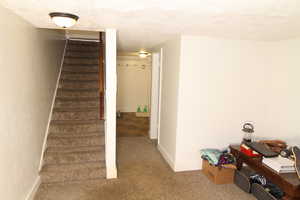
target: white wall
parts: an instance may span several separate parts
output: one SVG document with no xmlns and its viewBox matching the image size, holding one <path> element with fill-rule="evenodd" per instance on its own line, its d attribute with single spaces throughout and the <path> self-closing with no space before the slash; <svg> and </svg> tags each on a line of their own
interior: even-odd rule
<svg viewBox="0 0 300 200">
<path fill-rule="evenodd" d="M 137 55 L 132 55 L 124 53 L 117 56 L 117 75 L 118 81 L 117 104 L 117 109 L 123 112 L 136 112 L 139 105 L 143 109 L 145 105 L 149 108 L 150 104 L 151 84 L 151 55 L 146 58 L 141 58 Z"/>
<path fill-rule="evenodd" d="M 80 38 L 82 40 L 86 39 L 91 40 L 99 40 L 99 36 L 100 36 L 99 34 L 100 30 L 96 31 L 88 31 L 72 30 L 66 30 L 66 34 L 65 32 L 66 38 L 70 39 L 68 38 Z"/>
<path fill-rule="evenodd" d="M 203 148 L 222 148 L 227 146 L 231 143 L 239 143 L 242 138 L 241 126 L 244 121 L 253 121 L 255 125 L 255 136 L 260 137 L 283 139 L 293 144 L 300 144 L 300 127 L 299 118 L 300 108 L 299 77 L 300 71 L 299 64 L 300 40 L 273 42 L 237 41 L 188 36 L 183 36 L 181 40 L 181 52 L 178 107 L 178 125 L 176 145 L 176 171 L 200 169 L 200 157 L 199 150 Z"/>
<path fill-rule="evenodd" d="M 105 59 L 106 63 L 105 70 L 105 125 L 105 139 L 106 169 L 106 174 L 107 178 L 117 178 L 116 157 L 116 105 L 117 83 L 116 60 L 116 30 L 114 29 L 106 29 L 105 42 L 105 49 L 106 55 Z"/>
<path fill-rule="evenodd" d="M 160 46 L 153 51 L 159 51 L 162 47 L 162 59 L 163 61 L 162 66 L 162 70 L 161 77 L 162 75 L 161 86 L 161 96 L 160 125 L 159 136 L 158 140 L 159 142 L 158 147 L 160 151 L 171 167 L 175 169 L 176 142 L 177 122 L 177 105 L 179 77 L 180 57 L 180 50 L 181 46 L 179 37 L 178 39 L 171 40 Z"/>
<path fill-rule="evenodd" d="M 0 50 L 0 89 L 1 93 L 0 104 L 0 156 L 1 160 L 0 169 L 0 189 L 1 199 L 18 200 L 25 199 L 34 184 L 38 179 L 38 171 L 44 136 L 49 116 L 52 98 L 55 87 L 64 46 L 63 35 L 65 34 L 54 31 L 36 29 L 8 10 L 0 6 L 0 25 L 2 28 L 0 32 L 1 43 Z"/>
</svg>

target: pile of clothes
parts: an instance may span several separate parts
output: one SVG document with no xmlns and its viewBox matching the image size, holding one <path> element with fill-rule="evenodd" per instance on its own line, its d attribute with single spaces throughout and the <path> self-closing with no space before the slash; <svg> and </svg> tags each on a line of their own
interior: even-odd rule
<svg viewBox="0 0 300 200">
<path fill-rule="evenodd" d="M 204 149 L 200 150 L 201 154 L 201 158 L 208 161 L 211 165 L 218 166 L 226 166 L 230 165 L 233 167 L 234 162 L 235 164 L 235 157 L 226 150 L 222 151 L 217 149 Z"/>
</svg>

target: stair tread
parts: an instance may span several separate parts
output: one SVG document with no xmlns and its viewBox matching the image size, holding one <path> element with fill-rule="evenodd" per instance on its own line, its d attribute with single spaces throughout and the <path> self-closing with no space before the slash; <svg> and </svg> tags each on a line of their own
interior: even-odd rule
<svg viewBox="0 0 300 200">
<path fill-rule="evenodd" d="M 63 132 L 51 132 L 49 133 L 49 137 L 60 137 L 62 138 L 77 137 L 94 136 L 100 135 L 98 136 L 104 136 L 104 130 L 100 130 L 97 132 L 83 132 L 79 133 L 73 132 L 69 133 Z"/>
<path fill-rule="evenodd" d="M 86 167 L 93 168 L 105 168 L 104 166 L 104 162 L 102 161 L 98 161 L 96 162 L 79 163 L 77 164 L 62 164 L 54 166 L 55 165 L 44 165 L 42 171 L 42 172 L 53 171 L 51 170 L 60 171 L 68 171 L 72 169 L 85 169 Z"/>
<path fill-rule="evenodd" d="M 81 67 L 79 66 L 85 67 L 89 67 L 94 66 L 95 67 L 99 67 L 99 65 L 97 64 L 88 64 L 74 63 L 64 63 L 63 67 L 67 66 L 76 67 Z"/>
<path fill-rule="evenodd" d="M 78 138 L 82 138 L 96 136 L 100 136 L 104 137 L 105 135 L 103 130 L 102 134 L 101 132 L 95 133 L 81 133 L 83 134 L 79 133 L 51 133 L 49 134 L 49 138 L 55 138 L 53 137 L 65 139 L 77 137 Z"/>
<path fill-rule="evenodd" d="M 105 157 L 105 153 L 104 148 L 100 149 L 97 149 L 86 151 L 75 150 L 71 151 L 46 151 L 44 155 L 45 160 L 45 164 L 51 165 L 52 164 L 75 164 L 85 162 L 92 162 L 103 161 Z"/>
<path fill-rule="evenodd" d="M 57 139 L 60 140 L 65 140 L 63 139 L 67 140 L 71 140 L 84 139 L 100 138 L 104 137 L 104 135 L 95 135 L 82 137 L 80 136 L 75 137 L 77 136 L 71 138 L 67 137 L 69 138 L 65 138 L 57 136 L 51 136 L 49 135 L 48 139 L 53 140 Z"/>
<path fill-rule="evenodd" d="M 87 82 L 99 82 L 99 78 L 85 79 L 72 78 L 68 77 L 69 78 L 63 78 L 59 81 L 62 82 L 84 82 L 82 83 Z"/>
<path fill-rule="evenodd" d="M 46 151 L 45 157 L 47 157 L 47 155 L 54 155 L 59 157 L 68 156 L 66 155 L 86 154 L 93 154 L 102 153 L 104 152 L 104 148 L 102 149 L 97 149 L 85 151 L 78 149 L 74 149 L 71 151 Z"/>
<path fill-rule="evenodd" d="M 90 146 L 84 146 L 68 147 L 47 147 L 46 151 L 45 152 L 63 153 L 71 152 L 69 153 L 76 152 L 81 152 L 98 151 L 104 151 L 105 148 L 104 145 L 92 145 L 94 146 L 88 145 Z"/>
<path fill-rule="evenodd" d="M 73 71 L 64 69 L 63 68 L 62 73 L 72 73 L 76 74 L 74 73 L 81 74 L 84 72 L 88 72 L 89 71 L 85 71 Z M 99 71 L 98 69 L 96 70 L 90 71 L 89 72 L 90 73 L 97 73 L 98 75 Z"/>
<path fill-rule="evenodd" d="M 83 56 L 81 56 L 75 55 L 77 56 L 68 55 L 66 56 L 65 57 L 65 58 L 74 59 L 99 59 L 99 57 L 97 56 L 85 56 L 87 55 Z"/>
<path fill-rule="evenodd" d="M 96 74 L 99 74 L 99 72 L 87 72 L 89 71 L 83 72 L 70 71 L 66 71 L 62 70 L 62 74 L 68 74 L 72 75 L 72 74 L 76 75 L 80 74 L 81 75 L 87 75 L 94 74 L 92 75 Z"/>
<path fill-rule="evenodd" d="M 56 101 L 99 101 L 100 99 L 100 97 L 56 97 Z"/>
<path fill-rule="evenodd" d="M 85 83 L 91 83 L 96 82 L 97 83 L 100 81 L 98 80 L 80 80 L 66 79 L 62 79 L 61 78 L 60 83 L 68 82 L 69 83 L 76 83 L 80 82 Z"/>
<path fill-rule="evenodd" d="M 93 106 L 95 107 L 81 108 L 53 108 L 53 112 L 91 112 L 96 111 L 98 112 L 100 108 L 99 106 Z"/>
<path fill-rule="evenodd" d="M 97 42 L 82 42 L 78 41 L 74 42 L 76 41 L 72 42 L 74 41 L 70 42 L 69 40 L 68 45 L 71 46 L 75 46 L 73 45 L 80 46 L 85 46 L 98 47 L 99 45 L 99 43 Z"/>
<path fill-rule="evenodd" d="M 100 49 L 99 46 L 85 45 L 71 44 L 72 45 L 68 45 L 67 50 L 73 50 L 71 51 L 77 50 L 81 50 L 86 52 L 89 51 L 95 51 L 99 52 Z"/>
<path fill-rule="evenodd" d="M 95 162 L 87 162 L 75 164 L 66 164 L 48 165 L 44 165 L 41 171 L 40 170 L 40 174 L 42 177 L 42 182 L 46 183 L 65 182 L 84 180 L 86 180 L 98 178 L 105 178 L 106 174 L 105 162 L 103 161 L 99 161 Z"/>
<path fill-rule="evenodd" d="M 100 136 L 94 136 L 78 137 L 76 138 L 72 137 L 68 138 L 54 137 L 49 137 L 47 140 L 48 143 L 47 144 L 48 147 L 80 147 L 92 145 L 92 146 L 99 145 L 104 145 L 105 143 L 104 139 L 105 139 L 104 135 Z"/>
<path fill-rule="evenodd" d="M 81 89 L 75 88 L 77 89 L 71 88 L 58 88 L 58 91 L 62 91 L 73 92 L 95 92 L 100 90 L 97 88 L 79 88 Z"/>
<path fill-rule="evenodd" d="M 97 49 L 84 49 L 86 50 L 79 49 L 75 49 L 67 48 L 67 53 L 73 53 L 71 52 L 82 53 L 89 53 L 94 52 L 92 53 L 97 53 L 100 51 Z"/>
<path fill-rule="evenodd" d="M 98 119 L 96 120 L 51 120 L 51 124 L 59 125 L 63 125 L 78 124 L 99 124 L 103 123 L 103 120 Z"/>
</svg>

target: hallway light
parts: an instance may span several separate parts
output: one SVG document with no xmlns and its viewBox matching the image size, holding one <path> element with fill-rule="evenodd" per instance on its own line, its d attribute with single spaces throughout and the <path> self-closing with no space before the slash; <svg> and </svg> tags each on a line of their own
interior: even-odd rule
<svg viewBox="0 0 300 200">
<path fill-rule="evenodd" d="M 140 51 L 139 54 L 140 59 L 141 58 L 145 58 L 151 54 L 145 51 Z"/>
<path fill-rule="evenodd" d="M 49 14 L 53 22 L 58 26 L 64 28 L 68 28 L 72 26 L 76 23 L 79 18 L 79 17 L 73 14 L 67 13 L 55 12 L 53 12 Z"/>
</svg>

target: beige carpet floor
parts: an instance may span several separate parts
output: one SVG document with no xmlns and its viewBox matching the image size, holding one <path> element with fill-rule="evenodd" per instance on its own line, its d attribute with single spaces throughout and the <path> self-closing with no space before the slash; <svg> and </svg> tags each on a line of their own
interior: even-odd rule
<svg viewBox="0 0 300 200">
<path fill-rule="evenodd" d="M 36 195 L 35 200 L 255 200 L 252 196 L 243 192 L 233 184 L 223 185 L 215 185 L 208 180 L 200 171 L 178 173 L 174 173 L 165 162 L 151 141 L 144 137 L 120 137 L 118 140 L 118 148 L 117 152 L 118 160 L 118 168 L 119 178 L 114 180 L 95 180 L 62 185 L 41 185 Z"/>
</svg>

